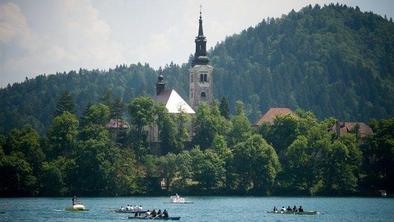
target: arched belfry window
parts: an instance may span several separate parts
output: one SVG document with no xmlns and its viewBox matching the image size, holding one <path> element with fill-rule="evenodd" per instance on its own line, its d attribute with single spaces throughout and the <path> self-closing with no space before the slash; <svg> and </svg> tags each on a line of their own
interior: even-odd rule
<svg viewBox="0 0 394 222">
<path fill-rule="evenodd" d="M 204 98 L 206 97 L 206 93 L 205 92 L 201 92 L 201 97 Z"/>
</svg>

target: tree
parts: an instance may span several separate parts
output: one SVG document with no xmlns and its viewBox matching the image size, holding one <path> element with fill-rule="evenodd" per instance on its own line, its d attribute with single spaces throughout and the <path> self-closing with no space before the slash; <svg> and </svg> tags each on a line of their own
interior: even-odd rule
<svg viewBox="0 0 394 222">
<path fill-rule="evenodd" d="M 108 131 L 103 128 L 94 131 L 95 133 L 89 138 L 80 142 L 78 146 L 78 151 L 76 154 L 76 168 L 73 177 L 73 191 L 86 195 L 100 195 L 108 192 L 111 175 L 114 152 L 113 154 L 110 143 Z"/>
<path fill-rule="evenodd" d="M 73 113 L 75 112 L 74 108 L 74 104 L 72 96 L 69 91 L 64 91 L 60 97 L 59 98 L 56 107 L 55 116 L 57 116 L 63 114 L 63 112 L 68 112 Z"/>
<path fill-rule="evenodd" d="M 128 106 L 131 122 L 132 127 L 133 125 L 133 144 L 134 148 L 137 152 L 140 157 L 147 152 L 146 149 L 146 135 L 144 131 L 144 127 L 153 125 L 155 122 L 155 118 L 158 118 L 158 115 L 165 112 L 165 107 L 162 105 L 155 102 L 152 98 L 148 97 L 137 97 L 130 102 Z"/>
<path fill-rule="evenodd" d="M 279 155 L 280 159 L 283 160 L 284 156 L 284 154 L 287 148 L 296 138 L 299 134 L 299 121 L 297 117 L 293 115 L 287 115 L 283 116 L 276 116 L 274 123 L 269 129 L 268 136 L 267 134 L 267 139 L 273 146 L 276 150 Z"/>
<path fill-rule="evenodd" d="M 320 156 L 321 151 L 316 147 L 312 147 L 309 143 L 308 139 L 304 136 L 299 136 L 289 147 L 286 152 L 286 159 L 288 161 L 284 164 L 285 168 L 284 171 L 285 175 L 285 179 L 281 181 L 282 183 L 282 188 L 288 192 L 293 192 L 301 194 L 308 194 L 308 195 L 316 193 L 321 187 L 321 176 L 319 167 L 319 161 L 321 161 L 321 154 Z"/>
<path fill-rule="evenodd" d="M 33 174 L 31 166 L 20 152 L 13 152 L 12 154 L 4 156 L 0 159 L 0 174 L 3 178 L 0 182 L 0 195 L 18 196 L 35 195 L 38 193 L 37 182 L 37 178 Z"/>
<path fill-rule="evenodd" d="M 159 135 L 161 143 L 161 152 L 162 154 L 166 154 L 170 152 L 176 153 L 180 151 L 177 148 L 177 135 L 176 128 L 173 116 L 166 111 L 163 112 L 163 113 L 159 115 L 158 121 Z"/>
<path fill-rule="evenodd" d="M 227 98 L 224 95 L 221 99 L 220 104 L 220 112 L 221 116 L 222 116 L 227 119 L 231 118 L 229 116 L 230 114 L 228 102 Z"/>
<path fill-rule="evenodd" d="M 231 147 L 232 146 L 240 142 L 244 141 L 251 136 L 252 132 L 252 130 L 249 121 L 246 116 L 243 109 L 243 103 L 239 101 L 237 103 L 236 114 L 231 120 L 232 124 L 232 128 L 229 134 L 229 139 Z"/>
<path fill-rule="evenodd" d="M 182 112 L 181 112 L 175 116 L 175 122 L 177 126 L 176 145 L 176 151 L 177 153 L 180 152 L 185 149 L 185 143 L 188 141 L 190 141 L 191 135 L 190 136 L 191 122 L 191 117 L 189 114 Z"/>
<path fill-rule="evenodd" d="M 266 141 L 259 135 L 253 135 L 243 142 L 239 143 L 235 146 L 233 151 L 234 155 L 234 165 L 240 181 L 239 190 L 245 192 L 251 191 L 254 193 L 259 193 L 268 194 L 270 193 L 276 177 L 281 168 L 278 157 L 272 146 L 268 145 Z"/>
<path fill-rule="evenodd" d="M 171 153 L 168 154 L 160 157 L 158 165 L 159 167 L 160 176 L 165 179 L 166 186 L 166 190 L 169 191 L 173 180 L 177 171 L 177 167 L 176 162 L 177 157 L 175 154 Z"/>
<path fill-rule="evenodd" d="M 94 104 L 88 107 L 87 108 L 83 114 L 81 118 L 81 127 L 83 127 L 90 124 L 94 124 L 104 126 L 109 122 L 111 113 L 110 112 L 110 108 L 106 105 L 99 103 L 98 104 Z"/>
<path fill-rule="evenodd" d="M 64 112 L 64 113 L 54 118 L 52 125 L 49 130 L 47 135 L 48 139 L 49 147 L 48 153 L 50 158 L 51 159 L 55 158 L 60 155 L 67 155 L 67 156 L 71 155 L 75 148 L 78 132 L 78 127 L 79 123 L 77 118 L 75 115 L 68 112 Z"/>
<path fill-rule="evenodd" d="M 209 105 L 205 104 L 200 105 L 198 109 L 195 117 L 193 121 L 193 131 L 195 134 L 193 138 L 193 144 L 198 145 L 203 149 L 211 147 L 213 140 L 216 135 L 226 135 L 230 127 L 226 120 L 220 116 L 219 108 L 217 103 L 213 103 L 210 110 Z"/>
<path fill-rule="evenodd" d="M 393 136 L 394 128 L 394 118 L 389 118 L 391 119 L 379 120 L 380 121 L 375 120 L 371 121 L 371 126 L 374 132 L 373 136 L 365 139 L 365 143 L 362 147 L 363 149 L 363 172 L 367 175 L 363 182 L 364 186 L 370 191 L 375 191 L 380 189 L 387 190 L 390 192 L 394 192 L 394 174 L 392 170 L 394 167 L 394 134 Z"/>
<path fill-rule="evenodd" d="M 356 144 L 356 140 L 355 136 L 349 135 L 347 139 L 343 139 L 333 142 L 329 147 L 328 153 L 327 163 L 324 176 L 325 180 L 326 191 L 330 194 L 350 194 L 355 192 L 358 188 L 358 170 L 361 163 L 361 152 Z"/>
<path fill-rule="evenodd" d="M 24 159 L 32 166 L 33 174 L 37 176 L 40 170 L 41 164 L 44 159 L 45 159 L 45 155 L 42 150 L 40 144 L 40 138 L 38 134 L 32 127 L 28 125 L 20 129 L 13 129 L 7 138 L 6 153 L 9 154 L 14 152 L 18 152 L 22 154 Z"/>
<path fill-rule="evenodd" d="M 111 104 L 111 118 L 116 119 L 122 119 L 122 117 L 124 113 L 124 106 L 125 106 L 121 98 L 117 96 Z"/>
<path fill-rule="evenodd" d="M 214 137 L 217 133 L 217 128 L 214 121 L 209 108 L 207 104 L 201 104 L 198 108 L 193 124 L 195 135 L 193 138 L 193 143 L 198 145 L 202 148 L 204 149 L 210 147 Z"/>
<path fill-rule="evenodd" d="M 193 176 L 194 180 L 198 181 L 201 187 L 205 189 L 205 190 L 216 189 L 223 184 L 223 180 L 225 176 L 225 171 L 224 162 L 216 153 L 209 149 L 202 151 L 198 148 L 195 148 L 189 152 L 192 157 L 192 162 Z"/>
<path fill-rule="evenodd" d="M 189 151 L 183 151 L 177 155 L 176 161 L 176 165 L 178 169 L 178 173 L 179 179 L 174 181 L 173 184 L 173 190 L 176 191 L 185 191 L 188 185 L 188 180 L 192 178 L 192 172 L 193 174 L 192 167 L 192 156 L 191 156 Z"/>
<path fill-rule="evenodd" d="M 70 162 L 74 167 L 74 162 L 63 157 L 58 157 L 57 159 L 49 162 L 44 162 L 42 165 L 42 170 L 40 178 L 41 185 L 40 194 L 44 195 L 55 196 L 60 195 L 64 195 L 68 193 L 68 189 L 71 184 L 67 184 L 67 178 L 71 172 L 68 172 L 70 166 Z"/>
<path fill-rule="evenodd" d="M 109 174 L 109 181 L 107 194 L 108 193 L 115 196 L 126 195 L 139 194 L 143 193 L 141 186 L 138 183 L 139 178 L 142 177 L 142 173 L 139 170 L 134 153 L 129 150 L 125 150 L 121 148 L 115 147 L 111 147 L 110 151 L 112 158 L 108 159 L 111 162 Z"/>
<path fill-rule="evenodd" d="M 233 159 L 233 154 L 231 150 L 227 145 L 227 143 L 224 136 L 220 135 L 217 135 L 214 139 L 212 146 L 212 150 L 219 155 L 219 156 L 225 163 L 225 171 L 226 169 L 225 182 L 226 188 L 229 192 L 232 189 L 234 189 L 236 185 L 235 184 L 237 176 L 236 176 L 234 172 Z"/>
</svg>

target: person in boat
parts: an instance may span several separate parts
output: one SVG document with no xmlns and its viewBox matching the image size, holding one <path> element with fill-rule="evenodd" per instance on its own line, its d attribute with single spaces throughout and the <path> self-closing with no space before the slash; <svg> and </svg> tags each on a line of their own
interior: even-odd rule
<svg viewBox="0 0 394 222">
<path fill-rule="evenodd" d="M 151 217 L 156 217 L 157 215 L 157 213 L 155 209 L 154 208 L 151 214 Z"/>
<path fill-rule="evenodd" d="M 165 218 L 168 218 L 169 217 L 168 213 L 166 209 L 165 208 L 162 214 L 163 216 L 161 217 Z"/>
<path fill-rule="evenodd" d="M 284 206 L 283 207 L 282 205 L 281 212 L 287 211 L 286 210 Z"/>
<path fill-rule="evenodd" d="M 292 209 L 289 205 L 286 210 L 286 211 L 291 212 L 292 210 Z"/>
<path fill-rule="evenodd" d="M 75 194 L 72 198 L 72 205 L 74 206 L 75 205 L 77 200 L 76 201 L 76 197 Z"/>
<path fill-rule="evenodd" d="M 301 205 L 298 210 L 298 212 L 304 212 L 303 208 L 302 207 Z"/>
<path fill-rule="evenodd" d="M 277 206 L 274 206 L 273 211 L 273 212 L 277 212 L 278 211 L 276 207 Z"/>
<path fill-rule="evenodd" d="M 157 216 L 155 217 L 162 217 L 162 212 L 160 208 L 157 213 Z"/>
<path fill-rule="evenodd" d="M 294 204 L 293 210 L 292 208 L 293 212 L 297 212 L 297 208 Z"/>
<path fill-rule="evenodd" d="M 149 208 L 145 213 L 145 217 L 150 217 L 151 213 L 149 210 Z"/>
<path fill-rule="evenodd" d="M 137 206 L 137 211 L 140 212 L 142 211 L 142 206 L 141 204 L 138 208 Z"/>
</svg>

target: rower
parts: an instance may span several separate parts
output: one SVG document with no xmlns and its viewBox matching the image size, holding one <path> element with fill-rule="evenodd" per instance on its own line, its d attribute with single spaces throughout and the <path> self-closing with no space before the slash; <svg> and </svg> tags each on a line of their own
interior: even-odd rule
<svg viewBox="0 0 394 222">
<path fill-rule="evenodd" d="M 156 217 L 157 215 L 156 210 L 154 208 L 151 214 L 151 217 Z"/>
<path fill-rule="evenodd" d="M 287 210 L 283 207 L 285 206 L 282 206 L 281 211 L 282 212 L 286 211 Z"/>
<path fill-rule="evenodd" d="M 294 204 L 293 211 L 293 212 L 297 212 L 297 208 Z"/>
<path fill-rule="evenodd" d="M 163 217 L 166 218 L 170 217 L 169 216 L 168 213 L 166 209 L 164 209 L 163 213 Z"/>
<path fill-rule="evenodd" d="M 160 208 L 157 213 L 157 217 L 162 217 L 162 212 Z"/>
<path fill-rule="evenodd" d="M 292 211 L 292 210 L 290 206 L 288 206 L 286 210 L 287 211 L 289 212 Z"/>
<path fill-rule="evenodd" d="M 278 211 L 276 207 L 277 206 L 274 206 L 273 211 L 273 212 L 277 212 Z"/>
<path fill-rule="evenodd" d="M 150 213 L 149 208 L 145 213 L 145 217 L 150 217 L 151 211 Z"/>
<path fill-rule="evenodd" d="M 302 207 L 301 205 L 298 210 L 298 212 L 304 212 L 303 208 Z"/>
</svg>

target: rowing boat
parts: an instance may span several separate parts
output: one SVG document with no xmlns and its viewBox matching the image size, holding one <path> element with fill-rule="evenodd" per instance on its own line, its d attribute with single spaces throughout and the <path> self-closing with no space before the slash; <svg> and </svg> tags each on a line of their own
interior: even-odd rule
<svg viewBox="0 0 394 222">
<path fill-rule="evenodd" d="M 115 209 L 114 212 L 119 213 L 132 213 L 132 214 L 136 213 L 141 214 L 146 213 L 146 211 L 139 211 L 129 210 Z"/>
<path fill-rule="evenodd" d="M 132 219 L 147 220 L 180 220 L 180 217 L 137 217 L 129 216 L 128 219 Z"/>
<path fill-rule="evenodd" d="M 277 214 L 281 214 L 296 215 L 315 215 L 319 213 L 316 211 L 305 211 L 301 212 L 287 211 L 268 211 L 267 213 Z"/>
</svg>

